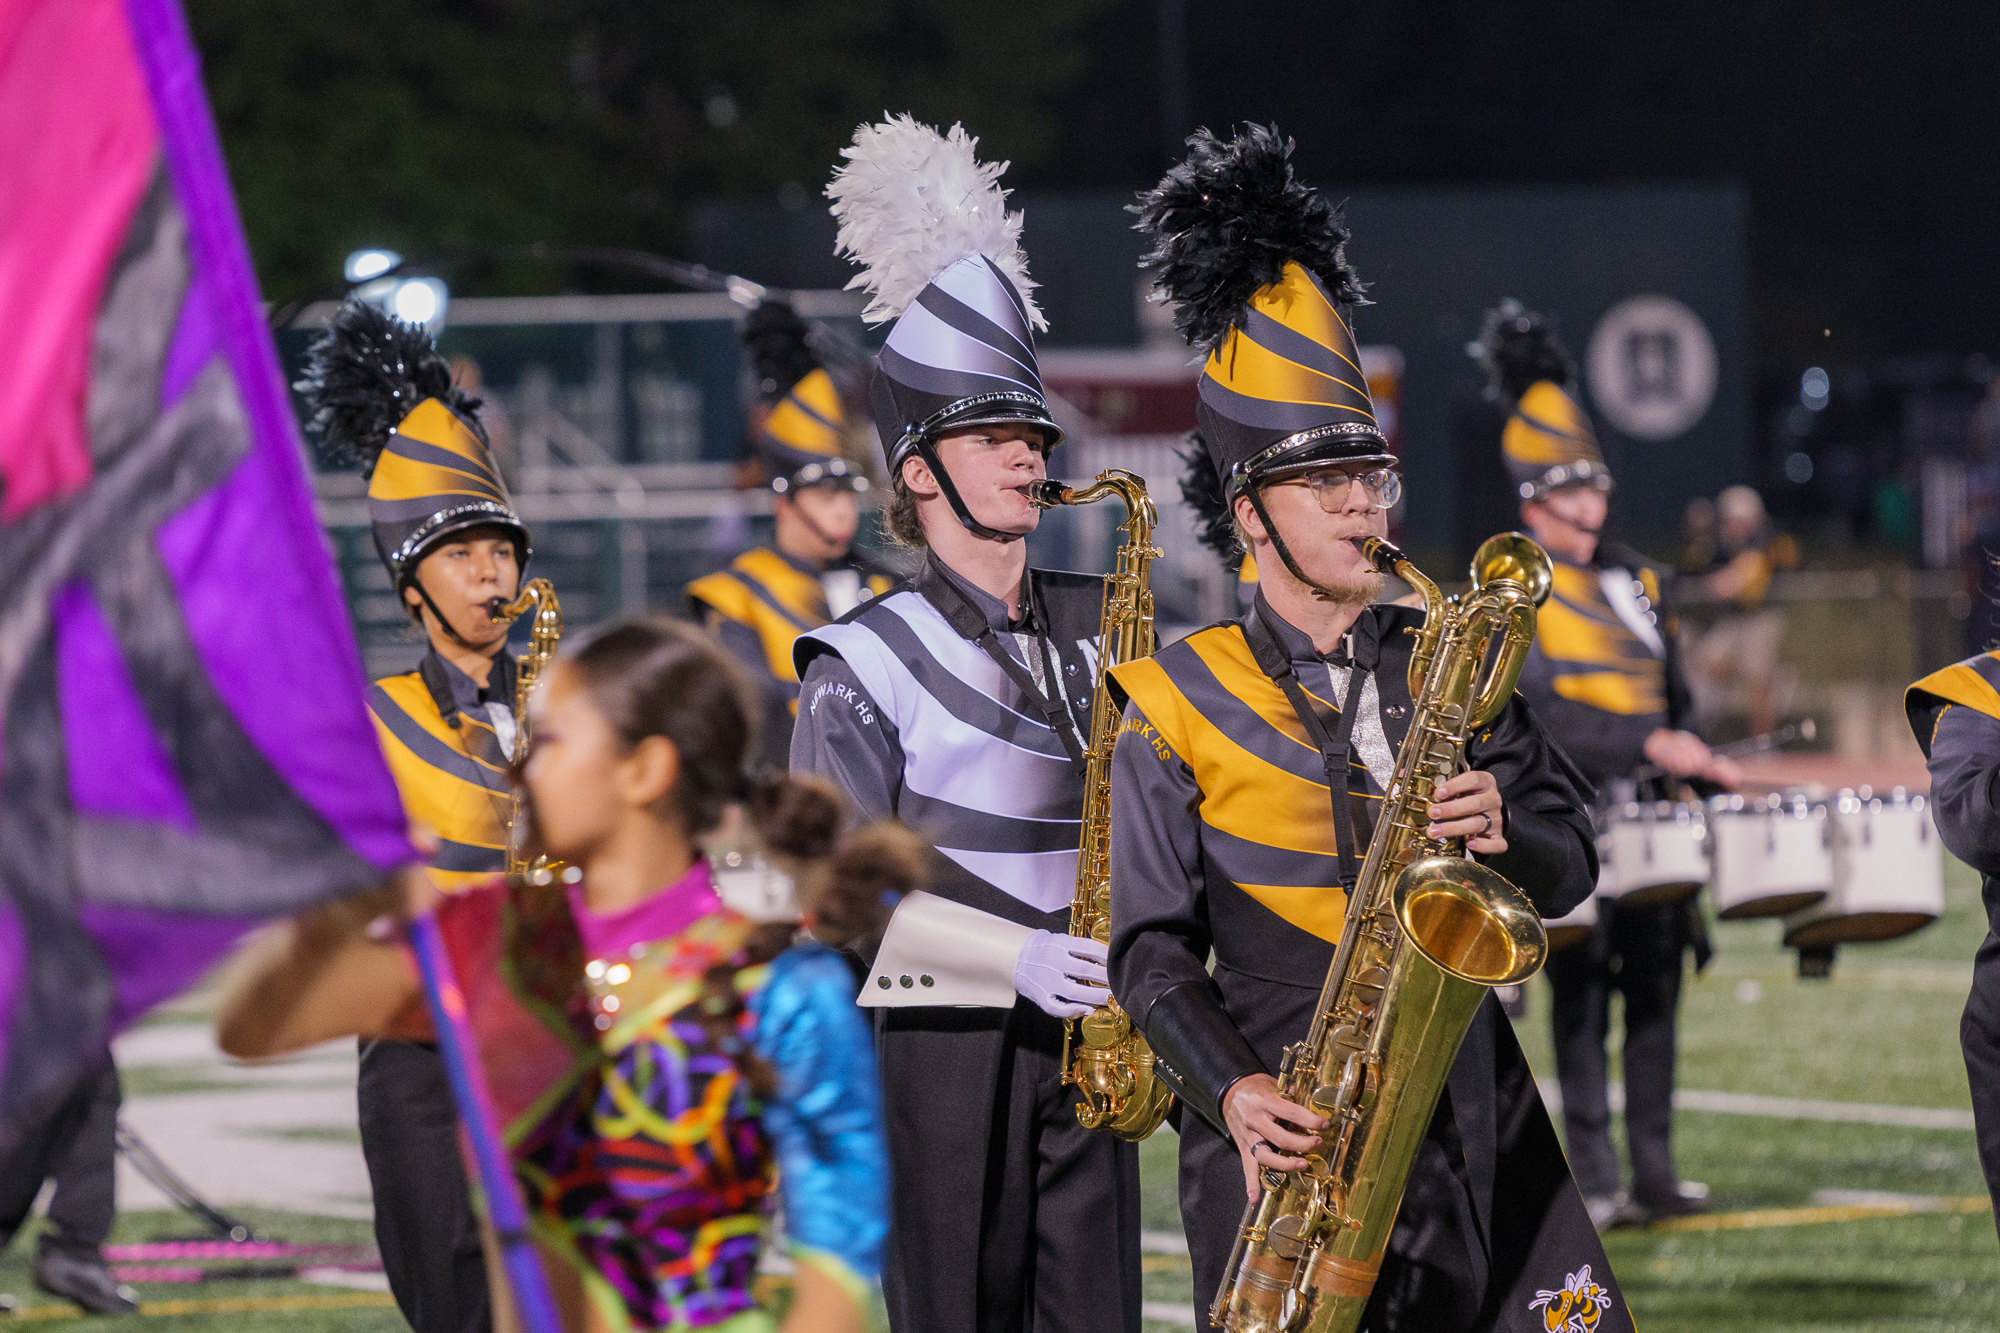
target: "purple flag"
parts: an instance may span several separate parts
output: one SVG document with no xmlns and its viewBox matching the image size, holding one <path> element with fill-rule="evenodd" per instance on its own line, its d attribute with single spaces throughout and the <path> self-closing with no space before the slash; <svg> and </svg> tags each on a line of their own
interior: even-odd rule
<svg viewBox="0 0 2000 1333">
<path fill-rule="evenodd" d="M 197 978 L 250 926 L 371 885 L 415 853 L 364 707 L 365 680 L 325 540 L 317 525 L 299 441 L 177 0 L 0 0 L 0 1147 L 61 1095 L 121 1026 Z"/>
</svg>

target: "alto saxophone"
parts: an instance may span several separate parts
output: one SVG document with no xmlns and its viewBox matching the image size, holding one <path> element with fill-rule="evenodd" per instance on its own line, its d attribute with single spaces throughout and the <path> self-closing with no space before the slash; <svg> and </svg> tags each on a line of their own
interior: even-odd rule
<svg viewBox="0 0 2000 1333">
<path fill-rule="evenodd" d="M 1549 558 L 1530 538 L 1509 532 L 1487 540 L 1473 558 L 1471 590 L 1449 599 L 1394 546 L 1370 536 L 1355 541 L 1371 563 L 1420 589 L 1427 611 L 1407 671 L 1415 714 L 1402 744 L 1308 1036 L 1285 1051 L 1279 1078 L 1280 1095 L 1329 1117 L 1302 1170 L 1262 1170 L 1260 1199 L 1248 1207 L 1209 1320 L 1230 1333 L 1349 1333 L 1358 1327 L 1379 1271 L 1410 1168 L 1474 1012 L 1492 987 L 1520 982 L 1541 967 L 1547 935 L 1530 900 L 1501 875 L 1462 856 L 1462 844 L 1424 836 L 1435 787 L 1462 770 L 1468 735 L 1500 713 L 1512 695 L 1534 634 L 1537 608 L 1553 577 Z"/>
<path fill-rule="evenodd" d="M 546 578 L 531 579 L 512 602 L 496 597 L 485 605 L 491 620 L 509 625 L 533 607 L 528 651 L 519 658 L 514 705 L 516 732 L 513 755 L 524 758 L 529 749 L 531 725 L 528 703 L 559 643 L 563 628 L 563 616 L 553 586 Z M 526 791 L 518 778 L 514 786 L 512 815 L 509 828 L 507 871 L 516 875 L 537 868 L 547 869 L 546 858 L 531 858 L 527 852 Z"/>
<path fill-rule="evenodd" d="M 1104 593 L 1088 738 L 1080 854 L 1069 934 L 1110 942 L 1109 858 L 1111 831 L 1110 774 L 1120 717 L 1107 687 L 1108 668 L 1150 655 L 1154 647 L 1154 610 L 1148 563 L 1160 554 L 1151 541 L 1158 516 L 1141 478 L 1125 470 L 1102 471 L 1093 483 L 1074 489 L 1054 480 L 1038 481 L 1027 493 L 1037 508 L 1089 504 L 1115 495 L 1127 512 L 1125 536 Z M 1103 1129 L 1128 1142 L 1142 1140 L 1159 1128 L 1174 1099 L 1154 1070 L 1154 1054 L 1116 999 L 1065 1026 L 1064 1083 L 1079 1089 L 1078 1121 L 1086 1128 Z"/>
</svg>

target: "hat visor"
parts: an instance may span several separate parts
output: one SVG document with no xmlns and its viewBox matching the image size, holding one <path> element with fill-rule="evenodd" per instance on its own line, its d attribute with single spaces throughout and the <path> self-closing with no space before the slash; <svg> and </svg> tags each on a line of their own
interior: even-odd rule
<svg viewBox="0 0 2000 1333">
<path fill-rule="evenodd" d="M 1043 436 L 1042 454 L 1045 458 L 1064 441 L 1065 433 L 1043 405 L 1022 395 L 998 394 L 960 401 L 904 433 L 890 461 L 892 473 L 909 456 L 919 437 L 935 441 L 945 435 L 987 425 L 1018 425 L 1038 428 Z"/>
<path fill-rule="evenodd" d="M 1357 427 L 1330 432 L 1318 428 L 1280 441 L 1246 462 L 1242 470 L 1248 478 L 1260 483 L 1328 464 L 1365 463 L 1390 466 L 1398 461 L 1381 434 L 1368 427 Z"/>
<path fill-rule="evenodd" d="M 493 527 L 505 532 L 516 546 L 518 568 L 525 572 L 533 554 L 528 531 L 519 518 L 510 512 L 482 506 L 471 506 L 451 514 L 410 542 L 408 554 L 399 560 L 404 577 L 411 575 L 424 558 L 444 541 L 474 528 Z"/>
</svg>

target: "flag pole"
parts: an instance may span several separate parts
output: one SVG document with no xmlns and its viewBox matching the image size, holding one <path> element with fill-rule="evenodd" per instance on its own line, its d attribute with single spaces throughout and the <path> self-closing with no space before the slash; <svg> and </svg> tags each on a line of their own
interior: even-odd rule
<svg viewBox="0 0 2000 1333">
<path fill-rule="evenodd" d="M 191 259 L 208 280 L 220 343 L 250 424 L 254 450 L 298 449 L 295 423 L 271 336 L 263 321 L 257 284 L 194 49 L 179 0 L 122 0 L 136 55 L 146 79 L 178 203 L 186 220 Z M 466 1006 L 433 916 L 427 912 L 412 920 L 409 933 L 462 1123 L 467 1132 L 492 1223 L 500 1239 L 503 1266 L 527 1333 L 560 1333 L 561 1327 L 543 1269 L 527 1232 L 525 1210 L 466 1021 Z M 283 503 L 279 521 L 317 536 L 317 521 L 301 467 L 276 469 Z M 331 621 L 346 615 L 330 567 L 318 590 Z M 356 696 L 362 687 L 358 659 L 352 665 Z"/>
<path fill-rule="evenodd" d="M 443 944 L 435 916 L 426 910 L 410 921 L 407 935 L 419 966 L 439 1045 L 486 1198 L 489 1219 L 498 1238 L 505 1272 L 525 1328 L 531 1333 L 559 1333 L 560 1325 L 542 1266 L 527 1230 L 526 1214 L 467 1023 L 466 1004 Z"/>
</svg>

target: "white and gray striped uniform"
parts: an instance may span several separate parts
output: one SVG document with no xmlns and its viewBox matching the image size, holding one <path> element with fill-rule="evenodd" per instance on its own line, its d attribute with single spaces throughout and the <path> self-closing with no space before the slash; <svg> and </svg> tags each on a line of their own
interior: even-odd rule
<svg viewBox="0 0 2000 1333">
<path fill-rule="evenodd" d="M 844 789 L 866 819 L 897 818 L 931 845 L 960 873 L 933 873 L 929 892 L 1028 929 L 1064 931 L 1076 883 L 1083 776 L 1041 711 L 977 644 L 964 638 L 919 591 L 904 588 L 867 604 L 845 620 L 802 635 L 797 647 L 802 685 L 792 753 L 793 771 L 822 773 Z M 1087 720 L 1102 590 L 1099 577 L 1035 573 L 1035 586 L 1058 682 L 1072 717 Z M 954 579 L 986 616 L 1001 644 L 1046 683 L 1037 635 L 1010 633 L 1000 601 Z M 898 1002 L 945 1002 L 941 996 L 894 996 Z M 995 941 L 1020 934 L 996 927 Z"/>
</svg>

